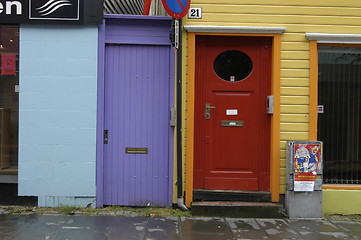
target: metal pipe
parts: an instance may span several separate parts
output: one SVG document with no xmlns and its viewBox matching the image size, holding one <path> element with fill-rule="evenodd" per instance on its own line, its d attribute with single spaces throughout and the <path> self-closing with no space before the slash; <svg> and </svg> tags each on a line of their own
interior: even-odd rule
<svg viewBox="0 0 361 240">
<path fill-rule="evenodd" d="M 179 19 L 179 43 L 178 48 L 176 52 L 177 56 L 176 57 L 176 78 L 177 82 L 176 87 L 176 92 L 177 100 L 176 98 L 177 118 L 177 125 L 176 129 L 177 141 L 177 155 L 176 153 L 177 159 L 177 191 L 178 207 L 186 212 L 188 209 L 183 203 L 183 173 L 182 168 L 183 170 L 182 153 L 182 19 Z"/>
</svg>

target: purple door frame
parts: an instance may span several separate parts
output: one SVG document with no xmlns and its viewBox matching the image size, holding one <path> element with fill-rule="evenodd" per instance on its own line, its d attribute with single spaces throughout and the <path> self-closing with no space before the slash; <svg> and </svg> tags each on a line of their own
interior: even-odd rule
<svg viewBox="0 0 361 240">
<path fill-rule="evenodd" d="M 100 208 L 104 206 L 104 157 L 104 147 L 103 136 L 105 128 L 105 109 L 104 105 L 105 99 L 105 48 L 106 44 L 144 45 L 150 45 L 167 46 L 171 47 L 169 40 L 169 33 L 171 29 L 171 17 L 165 17 L 139 16 L 119 15 L 105 15 L 103 23 L 99 28 L 98 73 L 98 92 L 97 115 L 97 147 L 96 192 L 96 206 Z M 168 124 L 169 129 L 168 146 L 169 151 L 168 176 L 168 194 L 167 206 L 172 205 L 173 179 L 173 143 L 174 133 L 173 129 Z M 174 56 L 173 51 L 170 51 L 170 74 L 171 78 L 169 84 L 169 108 L 174 107 L 174 82 L 172 76 L 174 76 Z"/>
</svg>

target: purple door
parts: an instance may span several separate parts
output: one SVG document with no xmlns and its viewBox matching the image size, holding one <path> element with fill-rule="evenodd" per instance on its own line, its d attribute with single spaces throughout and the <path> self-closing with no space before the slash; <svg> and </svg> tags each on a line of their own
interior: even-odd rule
<svg viewBox="0 0 361 240">
<path fill-rule="evenodd" d="M 104 127 L 107 138 L 104 143 L 104 205 L 149 206 L 167 206 L 171 204 L 169 184 L 170 178 L 169 174 L 170 154 L 169 142 L 170 134 L 169 118 L 170 98 L 170 46 L 132 45 L 118 45 L 106 45 L 105 54 L 105 112 Z"/>
</svg>

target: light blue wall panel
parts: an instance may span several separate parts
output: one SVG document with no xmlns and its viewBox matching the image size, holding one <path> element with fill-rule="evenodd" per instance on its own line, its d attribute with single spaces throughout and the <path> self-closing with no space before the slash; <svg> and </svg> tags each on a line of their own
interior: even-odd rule
<svg viewBox="0 0 361 240">
<path fill-rule="evenodd" d="M 21 25 L 20 30 L 20 101 L 19 108 L 20 112 L 19 127 L 19 195 L 26 196 L 38 196 L 40 206 L 83 205 L 93 201 L 95 197 L 96 136 L 97 71 L 98 31 L 98 26 L 31 25 Z"/>
</svg>

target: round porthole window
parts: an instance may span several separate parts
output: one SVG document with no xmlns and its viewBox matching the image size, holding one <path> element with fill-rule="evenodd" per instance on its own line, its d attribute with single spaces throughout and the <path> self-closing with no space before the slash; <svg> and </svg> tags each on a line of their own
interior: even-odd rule
<svg viewBox="0 0 361 240">
<path fill-rule="evenodd" d="M 252 61 L 248 55 L 240 51 L 234 50 L 231 50 L 220 53 L 216 58 L 214 62 L 214 70 L 217 75 L 223 80 L 233 82 L 240 81 L 244 79 L 249 76 L 252 71 L 253 67 Z"/>
</svg>

